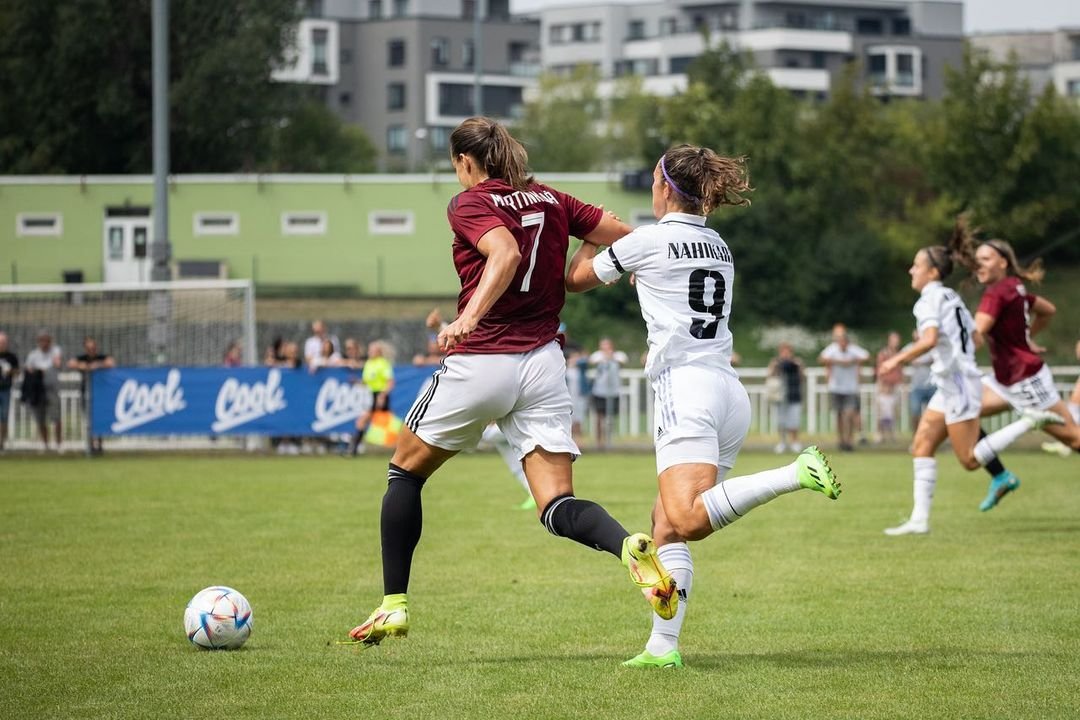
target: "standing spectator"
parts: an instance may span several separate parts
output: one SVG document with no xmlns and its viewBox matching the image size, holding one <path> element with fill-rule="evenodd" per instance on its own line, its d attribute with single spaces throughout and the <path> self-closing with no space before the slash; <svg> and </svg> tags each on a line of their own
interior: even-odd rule
<svg viewBox="0 0 1080 720">
<path fill-rule="evenodd" d="M 41 330 L 37 336 L 37 347 L 29 353 L 24 364 L 23 400 L 29 407 L 38 427 L 44 450 L 48 451 L 48 423 L 53 424 L 57 450 L 61 450 L 61 420 L 59 396 L 59 371 L 62 366 L 62 352 L 60 347 L 53 344 L 51 334 L 46 330 Z"/>
<path fill-rule="evenodd" d="M 780 441 L 774 449 L 777 455 L 788 450 L 798 453 L 803 449 L 798 439 L 798 434 L 801 424 L 802 402 L 802 387 L 804 368 L 802 360 L 794 355 L 792 346 L 785 341 L 778 345 L 778 355 L 769 363 L 768 370 L 769 376 L 780 381 L 779 393 L 777 398 L 779 422 Z"/>
<path fill-rule="evenodd" d="M 226 367 L 239 367 L 243 365 L 243 350 L 241 345 L 238 341 L 234 341 L 229 344 L 223 356 L 223 365 Z"/>
<path fill-rule="evenodd" d="M 911 374 L 911 381 L 909 399 L 909 407 L 912 432 L 917 428 L 921 417 L 936 389 L 931 377 L 932 354 L 927 353 L 910 362 Z M 915 344 L 911 342 L 904 346 L 900 352 L 905 352 Z M 913 341 L 918 340 L 918 329 L 912 332 Z"/>
<path fill-rule="evenodd" d="M 826 367 L 828 381 L 827 385 L 833 408 L 836 413 L 840 449 L 844 451 L 854 451 L 854 436 L 859 410 L 859 371 L 861 364 L 869 358 L 869 353 L 863 348 L 850 342 L 845 324 L 837 323 L 832 330 L 833 341 L 820 353 L 819 362 Z"/>
<path fill-rule="evenodd" d="M 85 336 L 83 343 L 83 352 L 74 359 L 68 361 L 67 365 L 68 369 L 79 371 L 81 375 L 80 382 L 80 406 L 85 417 L 87 411 L 87 390 L 91 371 L 99 369 L 116 367 L 112 356 L 99 350 L 96 340 L 90 336 Z M 91 437 L 90 453 L 100 455 L 103 451 L 101 436 Z"/>
<path fill-rule="evenodd" d="M 19 371 L 19 362 L 17 356 L 8 349 L 8 336 L 0 331 L 0 453 L 4 449 L 8 432 L 8 422 L 13 382 Z"/>
<path fill-rule="evenodd" d="M 624 352 L 615 350 L 613 341 L 606 337 L 600 340 L 599 349 L 590 355 L 589 364 L 595 367 L 595 376 L 592 384 L 591 393 L 595 418 L 595 427 L 597 447 L 606 448 L 610 440 L 612 425 L 619 412 L 620 372 L 622 366 L 628 362 L 628 357 Z"/>
<path fill-rule="evenodd" d="M 892 444 L 895 440 L 895 421 L 900 389 L 903 379 L 902 369 L 898 366 L 887 372 L 882 370 L 882 364 L 900 351 L 900 334 L 893 331 L 888 334 L 886 346 L 877 353 L 876 359 L 875 372 L 877 380 L 876 397 L 878 416 L 878 441 Z"/>
<path fill-rule="evenodd" d="M 394 385 L 393 360 L 393 350 L 389 343 L 382 341 L 375 341 L 369 344 L 368 359 L 363 368 L 362 380 L 372 393 L 372 402 L 371 409 L 356 419 L 356 430 L 347 452 L 349 456 L 364 452 L 364 436 L 376 411 L 389 410 L 389 397 Z"/>
<path fill-rule="evenodd" d="M 355 338 L 347 338 L 344 342 L 344 355 L 336 365 L 354 370 L 362 370 L 366 360 L 366 355 L 363 351 L 361 344 Z"/>
<path fill-rule="evenodd" d="M 328 333 L 325 324 L 322 320 L 315 320 L 312 324 L 312 335 L 305 340 L 303 351 L 304 361 L 306 365 L 311 365 L 313 360 L 321 354 L 324 340 L 330 340 L 333 346 L 334 351 L 340 353 L 340 342 L 337 337 Z"/>
</svg>

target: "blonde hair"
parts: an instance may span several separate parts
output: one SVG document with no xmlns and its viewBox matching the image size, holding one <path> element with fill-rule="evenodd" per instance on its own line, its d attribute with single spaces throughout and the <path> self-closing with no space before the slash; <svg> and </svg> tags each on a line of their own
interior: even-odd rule
<svg viewBox="0 0 1080 720">
<path fill-rule="evenodd" d="M 665 179 L 675 192 L 679 205 L 695 214 L 707 215 L 721 205 L 748 206 L 751 200 L 741 195 L 754 189 L 750 186 L 745 156 L 725 157 L 708 148 L 683 144 L 670 149 L 661 157 L 661 169 Z"/>
<path fill-rule="evenodd" d="M 1041 259 L 1037 259 L 1025 267 L 1020 264 L 1011 245 L 1002 239 L 977 240 L 978 228 L 971 228 L 969 213 L 963 213 L 957 217 L 949 243 L 949 250 L 956 262 L 974 274 L 977 268 L 975 253 L 978 247 L 985 245 L 991 248 L 1006 260 L 1008 275 L 1016 276 L 1034 285 L 1041 282 L 1045 274 Z"/>
<path fill-rule="evenodd" d="M 533 177 L 527 172 L 528 156 L 525 148 L 501 125 L 488 117 L 473 117 L 464 121 L 451 133 L 449 145 L 451 159 L 463 154 L 471 156 L 489 177 L 505 180 L 516 190 L 525 190 L 533 181 Z"/>
</svg>

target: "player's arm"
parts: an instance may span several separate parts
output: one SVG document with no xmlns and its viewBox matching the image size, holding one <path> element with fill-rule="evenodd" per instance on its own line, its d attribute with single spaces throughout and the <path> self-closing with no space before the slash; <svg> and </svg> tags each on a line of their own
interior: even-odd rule
<svg viewBox="0 0 1080 720">
<path fill-rule="evenodd" d="M 601 247 L 611 246 L 617 240 L 630 233 L 634 229 L 610 212 L 605 212 L 594 229 L 582 238 L 587 243 Z"/>
<path fill-rule="evenodd" d="M 584 241 L 571 258 L 565 279 L 565 287 L 568 292 L 584 292 L 603 284 L 602 280 L 598 277 L 593 266 L 593 261 L 598 252 L 604 249 L 588 241 Z"/>
<path fill-rule="evenodd" d="M 1029 331 L 1030 336 L 1034 336 L 1047 327 L 1051 319 L 1056 312 L 1056 306 L 1051 302 L 1041 296 L 1036 296 L 1035 300 L 1031 306 L 1030 310 L 1034 316 Z"/>
<path fill-rule="evenodd" d="M 521 254 L 516 241 L 508 229 L 501 225 L 487 231 L 476 244 L 476 248 L 486 259 L 477 289 L 460 315 L 439 332 L 437 343 L 441 349 L 448 350 L 468 338 L 479 322 L 508 288 L 521 261 Z"/>
<path fill-rule="evenodd" d="M 909 362 L 931 350 L 937 343 L 939 331 L 937 326 L 927 326 L 920 334 L 919 339 L 900 352 L 884 361 L 881 366 L 879 371 L 883 373 L 889 372 L 901 365 Z"/>
</svg>

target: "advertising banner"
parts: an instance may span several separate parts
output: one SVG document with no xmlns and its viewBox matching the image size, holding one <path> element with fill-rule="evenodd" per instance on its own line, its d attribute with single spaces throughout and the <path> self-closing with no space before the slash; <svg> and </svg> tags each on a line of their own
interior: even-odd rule
<svg viewBox="0 0 1080 720">
<path fill-rule="evenodd" d="M 372 397 L 357 371 L 340 368 L 323 368 L 318 370 L 251 367 L 235 368 L 165 367 L 157 368 L 118 368 L 95 371 L 91 379 L 91 436 L 144 435 L 228 435 L 309 436 L 351 432 L 358 417 L 371 409 Z M 395 384 L 390 396 L 390 414 L 398 419 L 403 418 L 434 368 L 430 367 L 395 366 Z"/>
</svg>

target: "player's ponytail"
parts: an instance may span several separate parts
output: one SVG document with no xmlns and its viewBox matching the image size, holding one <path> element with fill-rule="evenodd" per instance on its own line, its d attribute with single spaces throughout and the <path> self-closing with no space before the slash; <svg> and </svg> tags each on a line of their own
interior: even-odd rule
<svg viewBox="0 0 1080 720">
<path fill-rule="evenodd" d="M 666 181 L 674 192 L 678 204 L 693 214 L 707 215 L 721 205 L 747 206 L 751 201 L 741 195 L 751 191 L 745 157 L 723 157 L 708 148 L 686 145 L 680 145 L 668 150 L 661 158 L 661 169 Z"/>
<path fill-rule="evenodd" d="M 482 117 L 473 117 L 464 121 L 452 132 L 449 143 L 451 158 L 455 158 L 460 154 L 466 154 L 473 158 L 489 177 L 504 180 L 516 190 L 525 190 L 534 181 L 527 168 L 528 158 L 525 148 L 501 125 L 490 118 Z"/>
<path fill-rule="evenodd" d="M 975 252 L 977 245 L 975 239 L 978 229 L 971 226 L 969 213 L 961 213 L 957 217 L 947 245 L 948 254 L 952 262 L 964 268 L 973 274 L 977 268 L 977 263 L 975 257 Z"/>
</svg>

